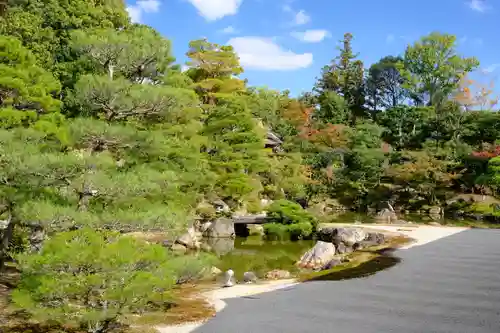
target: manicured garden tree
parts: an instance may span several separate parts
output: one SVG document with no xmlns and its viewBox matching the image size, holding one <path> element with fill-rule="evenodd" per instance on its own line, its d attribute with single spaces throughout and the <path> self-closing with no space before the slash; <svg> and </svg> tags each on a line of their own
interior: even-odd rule
<svg viewBox="0 0 500 333">
<path fill-rule="evenodd" d="M 124 315 L 138 313 L 147 309 L 165 307 L 174 302 L 171 291 L 176 282 L 186 274 L 186 267 L 190 267 L 192 274 L 201 274 L 204 263 L 204 257 L 176 257 L 159 245 L 153 245 L 132 237 L 124 237 L 115 232 L 97 232 L 89 228 L 83 228 L 78 230 L 60 233 L 47 241 L 39 254 L 20 254 L 15 258 L 22 272 L 21 281 L 12 295 L 13 304 L 27 312 L 35 319 L 44 322 L 68 325 L 84 329 L 90 333 L 104 333 L 112 330 Z"/>
</svg>

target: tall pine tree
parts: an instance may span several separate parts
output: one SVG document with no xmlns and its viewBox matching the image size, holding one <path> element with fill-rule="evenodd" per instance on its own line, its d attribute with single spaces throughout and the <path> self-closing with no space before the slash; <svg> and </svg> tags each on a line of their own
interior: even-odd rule
<svg viewBox="0 0 500 333">
<path fill-rule="evenodd" d="M 323 68 L 321 77 L 316 84 L 315 90 L 319 96 L 318 97 L 320 108 L 331 108 L 336 111 L 340 112 L 344 112 L 344 108 L 338 106 L 343 104 L 336 98 L 332 98 L 332 92 L 342 97 L 350 111 L 349 122 L 354 124 L 357 118 L 364 116 L 366 112 L 364 90 L 364 71 L 362 61 L 356 59 L 358 55 L 353 53 L 352 46 L 353 35 L 347 32 L 342 41 L 342 47 L 338 48 L 340 52 L 339 56 L 333 59 L 331 64 Z M 332 101 L 334 102 L 335 106 L 331 107 Z M 340 117 L 332 117 L 336 119 Z"/>
</svg>

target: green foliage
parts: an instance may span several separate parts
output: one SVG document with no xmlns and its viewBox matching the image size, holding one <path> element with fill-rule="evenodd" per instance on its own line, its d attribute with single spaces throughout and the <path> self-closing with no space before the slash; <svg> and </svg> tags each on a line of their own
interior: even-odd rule
<svg viewBox="0 0 500 333">
<path fill-rule="evenodd" d="M 280 239 L 286 236 L 290 237 L 293 239 L 309 238 L 315 230 L 317 222 L 316 218 L 309 212 L 303 209 L 299 204 L 285 200 L 277 200 L 271 204 L 268 210 L 267 216 L 273 223 L 264 225 L 265 229 L 266 235 Z"/>
<path fill-rule="evenodd" d="M 412 147 L 418 148 L 429 134 L 431 122 L 435 114 L 434 108 L 428 107 L 420 107 L 396 106 L 381 112 L 377 115 L 377 120 L 381 125 L 385 127 L 384 139 L 389 143 L 397 148 Z"/>
<path fill-rule="evenodd" d="M 128 25 L 129 21 L 124 2 L 120 0 L 108 0 L 98 1 L 76 0 L 61 1 L 55 0 L 31 0 L 29 1 L 10 1 L 5 15 L 0 22 L 0 35 L 6 35 L 15 37 L 22 41 L 24 46 L 30 49 L 36 57 L 38 63 L 44 68 L 52 71 L 55 77 L 60 78 L 64 87 L 71 87 L 79 73 L 88 72 L 89 68 L 78 61 L 79 55 L 71 51 L 70 41 L 73 31 L 97 28 L 122 28 Z"/>
<path fill-rule="evenodd" d="M 357 117 L 361 117 L 365 114 L 364 78 L 364 71 L 362 61 L 356 59 L 357 55 L 352 52 L 352 43 L 353 35 L 347 32 L 341 42 L 343 46 L 339 49 L 340 55 L 335 58 L 330 65 L 324 67 L 322 71 L 322 75 L 316 84 L 315 89 L 320 97 L 326 92 L 333 92 L 341 96 L 347 105 L 351 113 L 350 121 L 355 123 Z M 335 101 L 339 109 L 339 98 L 333 99 L 331 95 L 324 104 L 331 109 L 330 104 Z"/>
<path fill-rule="evenodd" d="M 16 257 L 18 264 L 22 271 L 22 278 L 17 290 L 13 291 L 12 298 L 15 305 L 31 314 L 35 319 L 63 324 L 75 324 L 80 325 L 89 332 L 107 332 L 120 316 L 144 310 L 152 303 L 157 304 L 172 302 L 173 298 L 169 292 L 179 279 L 188 272 L 201 271 L 195 257 L 174 257 L 158 245 L 151 245 L 143 241 L 130 237 L 121 237 L 115 233 L 101 233 L 85 228 L 75 231 L 61 233 L 48 240 L 39 254 L 21 254 Z"/>
<path fill-rule="evenodd" d="M 324 123 L 339 124 L 348 124 L 351 117 L 349 106 L 343 97 L 335 92 L 331 91 L 327 91 L 318 97 L 319 106 L 319 110 L 315 113 L 315 117 Z"/>
<path fill-rule="evenodd" d="M 368 102 L 374 112 L 384 108 L 388 108 L 395 107 L 403 103 L 408 94 L 403 85 L 405 84 L 405 78 L 402 76 L 398 67 L 402 63 L 403 59 L 399 57 L 386 56 L 370 67 L 367 80 L 366 81 L 366 90 Z"/>
<path fill-rule="evenodd" d="M 266 170 L 267 166 L 263 149 L 264 145 L 263 137 L 243 100 L 236 98 L 228 99 L 212 110 L 207 119 L 202 133 L 208 137 L 207 149 L 209 162 L 214 172 L 220 175 L 216 185 L 222 197 L 234 196 L 237 200 L 251 193 L 260 183 L 258 173 Z"/>
<path fill-rule="evenodd" d="M 140 310 L 152 294 L 128 304 L 158 283 L 166 283 L 158 296 L 178 280 L 199 279 L 203 267 L 210 263 L 202 258 L 174 257 L 146 244 L 88 230 L 137 231 L 161 230 L 173 239 L 199 216 L 208 220 L 217 216 L 213 208 L 202 204 L 216 197 L 231 203 L 233 209 L 245 207 L 250 213 L 261 212 L 261 198 L 277 200 L 267 209 L 273 223 L 264 225 L 268 238 L 311 238 L 316 228 L 316 218 L 291 200 L 320 201 L 328 197 L 352 209 L 365 209 L 386 201 L 414 210 L 423 205 L 441 205 L 458 192 L 498 193 L 500 185 L 498 151 L 500 115 L 490 111 L 472 111 L 459 96 L 472 98 L 464 85 L 464 76 L 478 67 L 477 59 L 458 55 L 453 35 L 434 33 L 407 47 L 403 57 L 385 56 L 365 74 L 363 64 L 352 50 L 352 34 L 345 34 L 338 55 L 326 66 L 314 88 L 297 99 L 288 92 L 247 86 L 247 81 L 237 77 L 244 72 L 234 48 L 200 39 L 189 43 L 187 71 L 173 61 L 171 42 L 154 29 L 140 24 L 130 24 L 123 1 L 119 0 L 22 0 L 11 1 L 0 23 L 0 213 L 6 227 L 0 236 L 0 267 L 12 248 L 33 247 L 27 235 L 35 228 L 52 237 L 40 254 L 20 255 L 24 279 L 15 302 L 37 317 L 62 321 L 75 320 L 98 332 L 121 313 Z M 127 265 L 136 265 L 151 254 L 153 270 L 141 265 L 136 271 L 146 284 L 140 285 Z M 83 304 L 82 288 L 91 288 L 92 299 Z M 108 286 L 97 285 L 95 274 L 104 274 Z M 130 283 L 122 295 L 118 293 L 119 283 Z M 483 89 L 477 99 L 484 101 L 490 92 Z M 274 144 L 274 134 L 283 142 L 277 148 Z M 55 289 L 55 280 L 62 282 L 60 291 Z M 490 206 L 481 213 L 490 214 Z"/>
<path fill-rule="evenodd" d="M 128 28 L 118 31 L 112 28 L 102 29 L 95 29 L 86 31 L 76 30 L 72 35 L 71 42 L 74 49 L 88 57 L 99 68 L 102 73 L 106 72 L 111 79 L 115 75 L 121 75 L 134 82 L 142 83 L 145 79 L 153 80 L 157 80 L 160 75 L 166 71 L 168 67 L 174 59 L 171 55 L 171 44 L 169 40 L 165 39 L 157 32 L 150 27 L 139 25 L 134 25 Z"/>
<path fill-rule="evenodd" d="M 411 98 L 418 104 L 431 105 L 440 105 L 458 86 L 461 78 L 466 74 L 476 69 L 479 65 L 479 61 L 473 57 L 462 57 L 456 53 L 456 36 L 434 32 L 427 36 L 423 37 L 413 45 L 407 47 L 401 67 L 403 75 L 407 81 L 405 87 L 409 90 Z"/>
<path fill-rule="evenodd" d="M 197 99 L 193 91 L 156 85 L 150 85 L 137 83 L 133 83 L 123 78 L 111 79 L 105 76 L 98 76 L 88 75 L 83 77 L 75 84 L 75 92 L 68 97 L 68 103 L 79 110 L 83 115 L 96 117 L 101 116 L 108 121 L 117 121 L 131 119 L 131 118 L 143 120 L 159 122 L 169 120 L 173 113 L 180 113 L 180 108 L 186 108 L 195 105 Z"/>
<path fill-rule="evenodd" d="M 19 40 L 9 37 L 0 37 L 0 127 L 5 128 L 11 128 L 30 124 L 36 121 L 40 115 L 47 113 L 60 111 L 60 102 L 51 95 L 58 93 L 60 89 L 59 82 L 48 72 L 37 65 L 34 57 L 31 52 L 24 48 Z"/>
<path fill-rule="evenodd" d="M 290 234 L 289 236 L 288 230 L 289 226 L 287 225 L 282 224 L 278 223 L 269 223 L 264 225 L 264 231 L 267 238 L 267 239 L 272 240 L 286 240 L 290 239 Z"/>
<path fill-rule="evenodd" d="M 223 98 L 237 92 L 243 92 L 245 89 L 245 82 L 235 77 L 243 72 L 243 68 L 240 66 L 239 59 L 234 51 L 232 46 L 227 46 L 211 43 L 204 39 L 191 41 L 189 44 L 189 50 L 186 54 L 190 60 L 186 63 L 190 67 L 187 72 L 188 76 L 194 81 L 193 89 L 198 93 L 205 104 L 215 104 L 218 98 Z"/>
<path fill-rule="evenodd" d="M 303 222 L 316 223 L 315 219 L 309 212 L 305 210 L 297 203 L 286 200 L 277 200 L 271 204 L 271 205 L 268 209 L 268 217 L 272 220 L 278 223 L 285 224 L 294 224 Z"/>
</svg>

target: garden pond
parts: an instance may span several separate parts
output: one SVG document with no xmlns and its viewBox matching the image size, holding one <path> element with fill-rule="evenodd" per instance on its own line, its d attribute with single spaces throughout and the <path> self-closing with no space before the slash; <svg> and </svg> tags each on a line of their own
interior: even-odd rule
<svg viewBox="0 0 500 333">
<path fill-rule="evenodd" d="M 297 241 L 283 240 L 266 240 L 259 236 L 250 236 L 246 237 L 236 237 L 236 239 L 216 240 L 219 244 L 210 244 L 219 257 L 218 268 L 224 271 L 231 269 L 235 272 L 236 280 L 242 281 L 243 273 L 248 271 L 253 272 L 260 278 L 264 277 L 267 272 L 274 270 L 285 270 L 290 272 L 292 276 L 307 280 L 337 280 L 367 276 L 381 270 L 389 268 L 399 263 L 400 259 L 395 255 L 382 252 L 365 250 L 362 259 L 356 254 L 352 263 L 343 264 L 321 274 L 314 274 L 304 275 L 295 264 L 307 250 L 313 247 L 316 241 L 312 240 L 301 240 Z M 412 221 L 416 224 L 423 224 L 433 222 L 437 222 L 443 225 L 448 225 L 478 227 L 489 227 L 477 221 L 457 220 L 442 219 L 438 221 L 434 221 L 426 216 L 416 215 L 401 215 L 401 220 Z M 366 214 L 348 213 L 331 220 L 331 222 L 366 224 L 374 223 L 374 219 Z M 222 247 L 220 242 L 225 243 Z"/>
</svg>

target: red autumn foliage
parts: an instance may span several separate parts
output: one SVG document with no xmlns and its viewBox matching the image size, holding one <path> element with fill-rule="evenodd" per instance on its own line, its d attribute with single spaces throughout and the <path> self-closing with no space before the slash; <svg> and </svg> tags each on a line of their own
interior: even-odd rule
<svg viewBox="0 0 500 333">
<path fill-rule="evenodd" d="M 340 124 L 328 124 L 324 127 L 318 127 L 312 116 L 314 111 L 314 109 L 310 107 L 306 107 L 302 104 L 298 102 L 292 102 L 288 107 L 285 116 L 296 128 L 299 132 L 299 137 L 314 143 L 320 144 L 330 148 L 334 148 L 345 147 L 348 143 L 348 139 L 346 130 L 347 126 Z"/>
<path fill-rule="evenodd" d="M 487 159 L 493 158 L 499 156 L 500 156 L 500 145 L 487 145 L 484 150 L 480 151 L 473 151 L 471 155 L 476 158 Z"/>
</svg>

